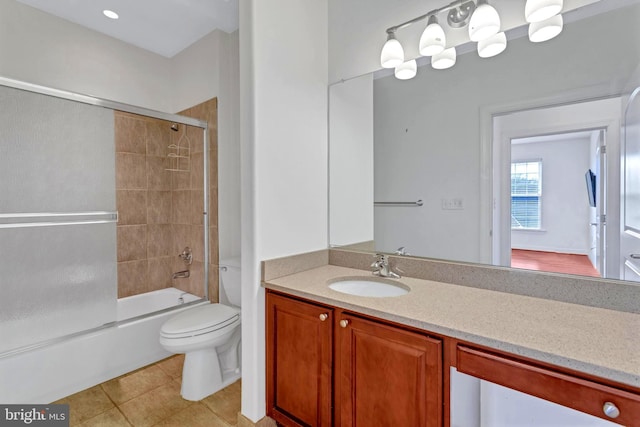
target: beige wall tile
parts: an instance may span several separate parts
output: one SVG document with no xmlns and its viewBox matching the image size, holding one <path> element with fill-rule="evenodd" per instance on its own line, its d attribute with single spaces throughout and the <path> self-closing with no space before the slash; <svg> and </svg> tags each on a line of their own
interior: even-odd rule
<svg viewBox="0 0 640 427">
<path fill-rule="evenodd" d="M 147 169 L 146 156 L 143 154 L 121 153 L 116 153 L 116 189 L 118 190 L 129 189 L 138 190 L 147 188 Z"/>
<path fill-rule="evenodd" d="M 114 117 L 115 121 L 115 142 L 116 152 L 122 152 L 142 154 L 146 154 L 146 132 L 145 121 L 128 116 L 124 116 L 116 112 Z"/>
<path fill-rule="evenodd" d="M 166 157 L 168 153 L 168 147 L 171 143 L 171 134 L 175 133 L 171 128 L 172 123 L 170 122 L 159 120 L 154 120 L 146 123 L 147 134 L 146 147 L 147 155 L 162 157 Z"/>
<path fill-rule="evenodd" d="M 191 190 L 189 196 L 190 194 L 189 224 L 196 225 L 203 225 L 204 200 L 204 190 Z"/>
<path fill-rule="evenodd" d="M 150 258 L 148 261 L 149 290 L 155 290 L 164 289 L 172 286 L 171 276 L 173 272 L 172 265 L 172 257 L 168 256 L 166 257 Z"/>
<path fill-rule="evenodd" d="M 188 126 L 187 131 L 187 137 L 189 138 L 191 150 L 192 154 L 196 153 L 200 153 L 204 152 L 203 138 L 204 130 L 200 128 L 193 126 Z"/>
<path fill-rule="evenodd" d="M 143 225 L 125 225 L 117 227 L 117 260 L 121 262 L 139 260 L 143 260 L 147 258 L 147 226 Z"/>
<path fill-rule="evenodd" d="M 121 298 L 147 292 L 148 274 L 148 268 L 146 259 L 141 261 L 121 262 L 117 263 L 118 287 L 118 298 Z"/>
<path fill-rule="evenodd" d="M 219 295 L 219 285 L 220 281 L 219 280 L 220 272 L 218 266 L 213 264 L 209 264 L 209 300 L 213 303 L 220 302 Z"/>
<path fill-rule="evenodd" d="M 193 254 L 193 258 L 195 261 L 204 262 L 204 225 L 190 225 L 188 231 L 190 236 L 188 237 Z"/>
<path fill-rule="evenodd" d="M 190 188 L 190 172 L 180 172 L 172 171 L 171 173 L 172 187 L 171 185 L 172 190 L 184 190 Z"/>
<path fill-rule="evenodd" d="M 190 169 L 191 177 L 191 189 L 200 189 L 204 188 L 204 165 L 203 163 L 204 159 L 204 155 L 201 153 L 196 153 L 191 155 L 191 165 Z"/>
<path fill-rule="evenodd" d="M 148 193 L 146 217 L 149 224 L 171 224 L 172 202 L 172 191 L 163 191 L 149 190 Z"/>
<path fill-rule="evenodd" d="M 118 213 L 118 225 L 135 225 L 146 224 L 147 220 L 147 194 L 146 190 L 116 190 L 116 202 Z"/>
<path fill-rule="evenodd" d="M 172 250 L 172 225 L 150 225 L 147 226 L 147 255 L 149 258 L 153 258 L 173 255 L 179 253 Z"/>
<path fill-rule="evenodd" d="M 169 159 L 165 157 L 160 157 L 146 156 L 147 172 L 147 182 L 149 190 L 171 190 L 171 172 L 166 169 L 169 168 Z"/>
<path fill-rule="evenodd" d="M 209 242 L 210 252 L 210 263 L 215 264 L 219 264 L 219 256 L 218 233 L 218 229 L 214 226 L 210 226 L 209 230 L 210 238 Z"/>
<path fill-rule="evenodd" d="M 181 224 L 171 224 L 172 229 L 173 245 L 172 254 L 177 254 L 181 253 L 186 246 L 192 247 L 190 239 L 190 226 Z"/>
<path fill-rule="evenodd" d="M 181 190 L 179 191 L 172 191 L 172 209 L 171 222 L 174 224 L 189 224 L 191 217 L 191 195 L 189 190 Z"/>
</svg>

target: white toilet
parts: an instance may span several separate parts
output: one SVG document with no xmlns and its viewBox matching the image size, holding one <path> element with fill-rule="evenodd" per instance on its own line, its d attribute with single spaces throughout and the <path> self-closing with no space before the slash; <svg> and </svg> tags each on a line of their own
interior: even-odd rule
<svg viewBox="0 0 640 427">
<path fill-rule="evenodd" d="M 220 304 L 208 304 L 189 309 L 172 317 L 160 329 L 160 343 L 168 352 L 185 354 L 182 377 L 181 396 L 187 400 L 196 401 L 216 392 L 239 379 L 241 375 L 240 364 L 241 353 L 240 314 L 240 269 L 239 258 L 221 262 L 220 275 Z"/>
</svg>

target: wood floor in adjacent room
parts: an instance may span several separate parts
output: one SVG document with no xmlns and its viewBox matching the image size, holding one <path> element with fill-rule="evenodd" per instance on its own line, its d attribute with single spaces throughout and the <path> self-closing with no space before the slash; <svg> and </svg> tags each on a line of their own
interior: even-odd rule
<svg viewBox="0 0 640 427">
<path fill-rule="evenodd" d="M 511 266 L 514 268 L 570 274 L 595 277 L 600 277 L 600 273 L 594 268 L 587 255 L 568 254 L 552 252 L 533 251 L 529 250 L 512 249 L 512 253 Z"/>
</svg>

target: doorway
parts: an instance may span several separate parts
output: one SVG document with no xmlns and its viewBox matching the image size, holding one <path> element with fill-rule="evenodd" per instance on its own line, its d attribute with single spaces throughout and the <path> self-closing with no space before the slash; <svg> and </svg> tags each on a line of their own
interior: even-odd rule
<svg viewBox="0 0 640 427">
<path fill-rule="evenodd" d="M 604 223 L 605 202 L 602 194 L 597 194 L 597 190 L 606 188 L 605 175 L 600 172 L 600 154 L 606 155 L 604 130 L 599 129 L 515 138 L 511 140 L 511 172 L 510 176 L 511 190 L 511 267 L 598 277 L 604 272 Z"/>
<path fill-rule="evenodd" d="M 493 180 L 492 251 L 494 264 L 547 271 L 613 278 L 619 278 L 619 233 L 606 231 L 619 229 L 620 208 L 619 185 L 620 163 L 619 159 L 621 98 L 606 99 L 533 109 L 494 115 L 492 121 L 493 141 L 492 146 Z"/>
</svg>

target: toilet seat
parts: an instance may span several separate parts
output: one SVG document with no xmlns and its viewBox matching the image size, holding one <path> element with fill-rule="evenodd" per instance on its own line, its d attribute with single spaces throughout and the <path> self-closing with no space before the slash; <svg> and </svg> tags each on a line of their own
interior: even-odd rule
<svg viewBox="0 0 640 427">
<path fill-rule="evenodd" d="M 162 327 L 160 333 L 161 337 L 167 339 L 182 339 L 212 333 L 219 331 L 216 335 L 225 333 L 240 323 L 240 310 L 236 308 L 216 303 L 190 309 L 179 314 L 168 320 Z"/>
</svg>

